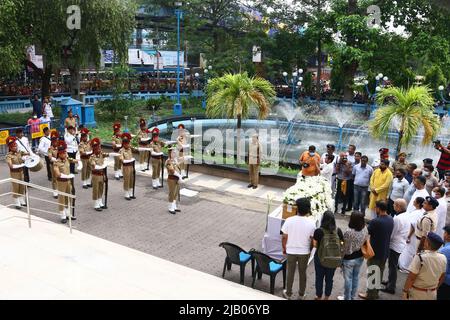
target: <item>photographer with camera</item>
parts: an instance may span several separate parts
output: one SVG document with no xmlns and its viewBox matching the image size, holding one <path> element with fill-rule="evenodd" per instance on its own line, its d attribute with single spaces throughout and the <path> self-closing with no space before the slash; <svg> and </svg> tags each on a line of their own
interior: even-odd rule
<svg viewBox="0 0 450 320">
<path fill-rule="evenodd" d="M 350 201 L 350 197 L 352 194 L 350 191 L 350 187 L 349 181 L 353 178 L 352 174 L 353 170 L 352 162 L 349 161 L 345 152 L 341 152 L 338 160 L 336 165 L 337 187 L 335 202 L 335 215 L 338 211 L 338 206 L 341 201 L 343 203 L 342 206 L 341 214 L 344 215 L 348 205 Z"/>
<path fill-rule="evenodd" d="M 439 180 L 444 180 L 445 178 L 445 172 L 450 169 L 450 140 L 446 148 L 442 145 L 440 140 L 433 141 L 434 145 L 435 149 L 436 149 L 441 152 L 441 155 L 437 165 L 437 168 L 439 176 Z"/>
<path fill-rule="evenodd" d="M 308 151 L 304 151 L 300 157 L 299 160 L 300 165 L 302 169 L 301 170 L 301 174 L 304 176 L 318 176 L 320 173 L 320 156 L 316 151 L 316 147 L 314 146 L 309 146 Z"/>
</svg>

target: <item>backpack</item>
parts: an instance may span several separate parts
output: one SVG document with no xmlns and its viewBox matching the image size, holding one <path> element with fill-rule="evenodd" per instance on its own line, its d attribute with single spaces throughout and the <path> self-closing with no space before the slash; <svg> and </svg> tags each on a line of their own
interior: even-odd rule
<svg viewBox="0 0 450 320">
<path fill-rule="evenodd" d="M 321 240 L 320 245 L 318 251 L 318 257 L 322 266 L 329 268 L 336 268 L 342 265 L 342 248 L 339 237 L 337 232 L 331 232 L 327 230 L 323 229 L 324 235 Z"/>
</svg>

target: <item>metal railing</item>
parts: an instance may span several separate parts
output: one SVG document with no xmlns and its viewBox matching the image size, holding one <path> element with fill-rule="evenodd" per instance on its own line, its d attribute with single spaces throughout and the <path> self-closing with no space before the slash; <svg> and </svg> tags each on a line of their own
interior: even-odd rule
<svg viewBox="0 0 450 320">
<path fill-rule="evenodd" d="M 72 206 L 72 199 L 76 199 L 75 195 L 70 194 L 37 185 L 12 178 L 8 178 L 6 179 L 0 180 L 0 186 L 9 183 L 16 183 L 25 186 L 26 210 L 27 208 L 28 222 L 29 228 L 31 228 L 31 210 L 42 212 L 59 216 L 59 211 L 58 213 L 36 208 L 31 208 L 30 203 L 30 199 L 41 201 L 47 203 L 59 205 L 58 202 L 51 201 L 44 199 L 30 196 L 29 192 L 29 188 L 31 188 L 53 194 L 61 195 L 69 198 L 68 204 L 69 218 L 68 217 L 70 233 L 72 233 L 72 216 L 71 212 Z M 9 192 L 0 194 L 0 198 L 9 195 L 14 195 L 23 196 L 22 194 L 18 194 L 13 192 Z M 17 204 L 9 204 L 4 207 L 11 207 Z"/>
</svg>

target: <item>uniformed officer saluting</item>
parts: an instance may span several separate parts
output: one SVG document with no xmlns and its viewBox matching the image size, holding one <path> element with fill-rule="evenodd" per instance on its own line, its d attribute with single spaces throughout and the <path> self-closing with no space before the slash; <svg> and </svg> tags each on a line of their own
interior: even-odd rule
<svg viewBox="0 0 450 320">
<path fill-rule="evenodd" d="M 8 145 L 9 151 L 6 156 L 6 161 L 10 169 L 10 174 L 11 178 L 18 180 L 24 181 L 24 175 L 23 171 L 24 163 L 23 157 L 30 154 L 22 151 L 18 151 L 18 147 L 16 141 L 16 137 L 11 136 L 6 139 L 6 144 Z M 13 197 L 15 201 L 15 205 L 17 209 L 20 209 L 22 205 L 26 205 L 24 196 L 25 194 L 25 186 L 16 183 L 12 183 L 12 187 Z"/>
<path fill-rule="evenodd" d="M 122 135 L 120 131 L 121 125 L 119 122 L 115 122 L 113 126 L 113 131 L 114 131 L 112 139 L 112 148 L 114 153 L 118 153 L 122 146 Z M 115 156 L 114 159 L 114 169 L 115 179 L 119 181 L 121 177 L 123 177 L 122 169 L 120 159 L 119 161 L 119 156 Z"/>
<path fill-rule="evenodd" d="M 82 183 L 82 187 L 85 189 L 92 185 L 90 181 L 91 173 L 91 169 L 89 165 L 89 161 L 90 157 L 92 154 L 92 149 L 90 144 L 88 141 L 88 137 L 89 131 L 87 128 L 83 128 L 82 130 L 81 128 L 81 140 L 79 145 L 78 148 L 80 154 L 80 158 L 83 166 L 82 169 L 82 173 L 81 177 Z"/>
<path fill-rule="evenodd" d="M 177 128 L 178 128 L 177 146 L 178 148 L 178 156 L 180 160 L 179 165 L 181 172 L 182 177 L 184 180 L 187 176 L 186 175 L 186 164 L 184 158 L 185 149 L 191 148 L 190 147 L 189 140 L 187 135 L 188 133 L 183 124 L 179 124 Z"/>
<path fill-rule="evenodd" d="M 439 202 L 435 198 L 428 196 L 423 204 L 423 208 L 425 211 L 423 215 L 418 219 L 415 230 L 415 235 L 418 241 L 418 252 L 422 250 L 426 237 L 429 232 L 435 232 L 437 224 L 437 215 L 435 209 L 439 206 Z"/>
<path fill-rule="evenodd" d="M 58 195 L 56 191 L 57 189 L 57 180 L 54 171 L 54 164 L 57 159 L 58 155 L 58 144 L 59 144 L 58 140 L 59 136 L 58 131 L 52 131 L 50 135 L 51 143 L 47 153 L 51 164 L 52 178 L 52 189 L 54 190 L 53 195 L 54 199 L 58 198 Z"/>
<path fill-rule="evenodd" d="M 163 188 L 159 180 L 161 173 L 163 154 L 162 149 L 165 145 L 165 143 L 159 140 L 159 129 L 155 127 L 152 131 L 152 139 L 150 144 L 150 148 L 152 148 L 151 156 L 152 172 L 152 185 L 153 189 Z"/>
<path fill-rule="evenodd" d="M 176 159 L 176 148 L 170 148 L 168 158 L 165 163 L 166 168 L 168 173 L 168 180 L 167 180 L 169 191 L 168 199 L 169 201 L 169 212 L 172 214 L 182 211 L 177 208 L 176 200 L 180 190 L 180 182 L 182 181 L 181 170 L 178 163 Z"/>
<path fill-rule="evenodd" d="M 92 194 L 92 198 L 94 202 L 94 207 L 96 211 L 101 211 L 106 208 L 102 201 L 103 192 L 104 192 L 105 177 L 104 175 L 106 166 L 105 162 L 105 158 L 110 155 L 102 152 L 101 147 L 101 143 L 99 138 L 95 138 L 90 141 L 93 152 L 89 160 L 89 163 L 91 167 L 92 173 L 92 183 L 93 187 Z"/>
<path fill-rule="evenodd" d="M 124 178 L 123 183 L 123 187 L 125 195 L 126 200 L 136 199 L 134 195 L 134 188 L 135 170 L 134 166 L 135 164 L 135 160 L 133 157 L 133 149 L 130 144 L 132 138 L 130 133 L 122 133 L 122 147 L 119 151 L 120 156 L 119 157 L 120 161 L 123 166 L 123 174 Z"/>
<path fill-rule="evenodd" d="M 76 160 L 68 157 L 66 150 L 67 146 L 64 141 L 59 141 L 58 146 L 58 151 L 57 160 L 53 163 L 54 169 L 54 173 L 56 177 L 57 181 L 57 190 L 71 195 L 72 191 L 71 179 L 73 179 L 74 175 L 70 173 L 70 164 L 78 162 Z M 69 198 L 65 196 L 59 195 L 58 197 L 59 207 L 59 211 L 62 223 L 67 223 L 67 215 L 71 214 L 68 209 Z M 72 219 L 76 219 L 73 216 Z"/>
<path fill-rule="evenodd" d="M 149 131 L 143 118 L 141 118 L 140 121 L 140 130 L 137 136 L 139 147 L 144 148 L 149 148 L 150 141 L 151 137 L 149 135 Z M 147 164 L 149 155 L 149 151 L 139 151 L 139 170 L 142 171 L 146 171 L 147 169 Z"/>
<path fill-rule="evenodd" d="M 409 267 L 410 272 L 404 286 L 403 293 L 403 299 L 414 300 L 436 300 L 438 287 L 444 282 L 446 269 L 447 260 L 445 256 L 437 251 L 444 243 L 441 237 L 433 232 L 429 232 L 424 242 L 424 251 L 417 253 Z"/>
</svg>

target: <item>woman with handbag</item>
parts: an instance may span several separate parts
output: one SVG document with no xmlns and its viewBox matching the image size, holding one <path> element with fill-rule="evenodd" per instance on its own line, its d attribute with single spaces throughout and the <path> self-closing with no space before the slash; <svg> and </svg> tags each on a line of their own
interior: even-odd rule
<svg viewBox="0 0 450 320">
<path fill-rule="evenodd" d="M 363 249 L 366 250 L 366 244 L 370 245 L 368 231 L 365 224 L 364 215 L 358 211 L 354 211 L 351 215 L 350 220 L 348 225 L 349 229 L 344 232 L 344 254 L 343 263 L 344 285 L 344 297 L 341 296 L 337 299 L 346 300 L 355 300 L 359 283 L 360 270 L 364 260 Z"/>
</svg>

